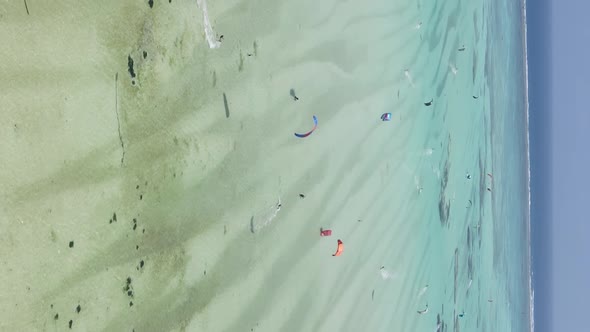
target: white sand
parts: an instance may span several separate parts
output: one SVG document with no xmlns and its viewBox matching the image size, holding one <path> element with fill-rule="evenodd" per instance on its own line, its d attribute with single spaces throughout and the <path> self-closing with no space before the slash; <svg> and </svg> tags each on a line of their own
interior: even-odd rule
<svg viewBox="0 0 590 332">
<path fill-rule="evenodd" d="M 430 201 L 427 210 L 414 208 L 421 198 L 416 187 L 416 165 L 430 168 L 419 126 L 431 116 L 414 107 L 421 98 L 421 73 L 415 62 L 420 30 L 412 28 L 423 19 L 414 5 L 394 4 L 390 1 L 294 1 L 207 1 L 213 31 L 226 37 L 219 48 L 211 49 L 204 35 L 203 14 L 194 1 L 156 1 L 153 10 L 146 3 L 114 1 L 83 6 L 74 1 L 63 1 L 59 5 L 28 0 L 29 16 L 20 2 L 4 6 L 0 36 L 6 44 L 0 56 L 1 158 L 0 250 L 1 254 L 0 330 L 65 330 L 71 318 L 75 330 L 142 331 L 377 331 L 395 327 L 431 327 L 434 315 L 426 322 L 414 312 L 424 307 L 427 294 L 415 299 L 427 282 L 412 254 L 424 250 L 413 235 L 428 228 L 418 221 L 436 211 L 436 201 Z M 283 206 L 273 219 L 251 234 L 250 219 L 267 220 L 279 196 Z M 299 139 L 292 134 L 312 127 L 312 114 L 319 118 L 319 127 L 309 138 Z M 332 257 L 338 237 L 346 244 L 342 257 Z M 127 72 L 128 54 L 134 59 L 135 86 Z M 378 119 L 382 112 L 393 112 L 393 122 L 383 123 Z M 124 292 L 127 277 L 132 277 L 133 299 Z M 432 188 L 439 180 L 433 175 L 419 181 Z M 333 229 L 331 238 L 319 238 L 320 227 Z M 231 115 L 226 119 L 222 94 L 226 94 Z M 379 267 L 386 265 L 392 277 L 383 279 Z M 411 67 L 412 88 L 403 73 Z M 300 99 L 296 103 L 288 94 L 292 87 Z M 117 222 L 108 223 L 116 212 Z"/>
</svg>

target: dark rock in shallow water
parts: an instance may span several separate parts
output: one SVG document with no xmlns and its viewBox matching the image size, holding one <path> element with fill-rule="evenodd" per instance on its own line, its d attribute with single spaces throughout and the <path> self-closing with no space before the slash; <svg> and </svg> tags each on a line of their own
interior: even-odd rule
<svg viewBox="0 0 590 332">
<path fill-rule="evenodd" d="M 230 117 L 230 113 L 228 103 L 227 98 L 225 93 L 223 93 L 223 99 L 225 111 L 226 118 L 228 118 Z"/>
<path fill-rule="evenodd" d="M 153 8 L 153 4 L 154 4 L 153 0 L 148 0 L 148 6 L 149 4 L 150 8 Z"/>
</svg>

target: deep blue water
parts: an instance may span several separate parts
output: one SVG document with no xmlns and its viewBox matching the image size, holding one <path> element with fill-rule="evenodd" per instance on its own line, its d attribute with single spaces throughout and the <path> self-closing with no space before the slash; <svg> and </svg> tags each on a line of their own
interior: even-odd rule
<svg viewBox="0 0 590 332">
<path fill-rule="evenodd" d="M 552 171 L 551 150 L 551 95 L 550 91 L 551 73 L 551 44 L 550 35 L 551 25 L 550 4 L 548 0 L 529 2 L 527 9 L 528 35 L 529 96 L 530 128 L 531 182 L 531 232 L 533 287 L 535 294 L 534 313 L 535 330 L 540 332 L 551 331 L 552 319 L 551 313 L 552 293 L 552 286 L 551 273 L 552 269 L 551 212 L 551 175 Z"/>
</svg>

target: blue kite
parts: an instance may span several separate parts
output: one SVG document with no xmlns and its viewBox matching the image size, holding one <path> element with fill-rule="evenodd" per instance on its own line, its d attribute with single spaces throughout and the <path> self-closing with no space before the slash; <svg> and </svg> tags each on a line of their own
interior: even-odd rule
<svg viewBox="0 0 590 332">
<path fill-rule="evenodd" d="M 296 133 L 294 134 L 295 136 L 300 138 L 304 138 L 312 134 L 315 129 L 317 128 L 318 122 L 317 117 L 314 115 L 313 114 L 314 125 L 312 129 L 308 132 L 303 134 Z"/>
</svg>

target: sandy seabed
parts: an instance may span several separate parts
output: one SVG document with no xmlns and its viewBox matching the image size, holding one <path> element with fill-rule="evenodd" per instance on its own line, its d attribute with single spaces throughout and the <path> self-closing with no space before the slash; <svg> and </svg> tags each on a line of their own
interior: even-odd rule
<svg viewBox="0 0 590 332">
<path fill-rule="evenodd" d="M 0 53 L 0 136 L 0 199 L 0 294 L 1 330 L 19 331 L 177 331 L 379 331 L 397 327 L 409 331 L 436 330 L 440 301 L 451 301 L 442 316 L 453 313 L 453 285 L 468 280 L 457 269 L 458 253 L 454 242 L 463 242 L 466 229 L 442 240 L 430 231 L 440 228 L 440 199 L 470 198 L 471 192 L 455 192 L 453 197 L 440 194 L 446 164 L 439 159 L 466 158 L 462 150 L 451 150 L 447 132 L 438 122 L 456 101 L 439 87 L 444 81 L 453 97 L 462 85 L 471 87 L 471 60 L 460 60 L 452 49 L 460 45 L 456 35 L 448 34 L 450 46 L 433 40 L 438 32 L 431 15 L 448 13 L 415 2 L 362 1 L 209 1 L 207 6 L 211 29 L 207 36 L 202 6 L 190 1 L 111 1 L 81 4 L 77 1 L 44 2 L 28 0 L 27 7 L 15 1 L 0 10 L 0 38 L 5 42 Z M 476 127 L 459 132 L 460 139 L 478 140 L 485 134 Z M 313 114 L 320 120 L 316 132 L 303 140 L 292 133 L 310 130 Z M 342 256 L 332 258 L 338 238 L 346 246 Z M 465 181 L 463 169 L 450 175 L 453 183 Z M 482 115 L 471 115 L 471 121 L 485 128 Z M 332 237 L 319 237 L 320 227 L 333 230 Z M 211 32 L 224 38 L 211 49 Z M 383 112 L 393 112 L 391 123 L 379 120 Z M 429 303 L 429 315 L 417 314 Z M 436 97 L 432 109 L 422 104 Z"/>
</svg>

